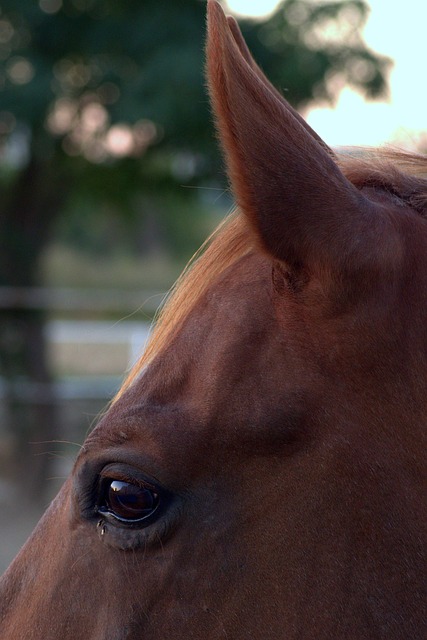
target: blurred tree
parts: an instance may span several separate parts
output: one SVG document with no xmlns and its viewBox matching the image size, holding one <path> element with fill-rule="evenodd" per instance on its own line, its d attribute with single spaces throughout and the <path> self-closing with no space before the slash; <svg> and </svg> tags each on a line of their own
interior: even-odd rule
<svg viewBox="0 0 427 640">
<path fill-rule="evenodd" d="M 203 81 L 204 0 L 121 0 L 0 0 L 0 151 L 2 159 L 0 174 L 0 286 L 28 287 L 38 283 L 38 261 L 54 221 L 72 199 L 92 198 L 116 203 L 123 214 L 132 215 L 137 200 L 151 232 L 150 208 L 160 194 L 188 183 L 194 185 L 213 178 L 220 181 L 219 159 L 214 139 Z M 287 0 L 267 22 L 246 22 L 242 26 L 251 48 L 267 74 L 298 109 L 321 97 L 333 101 L 343 83 L 350 83 L 372 97 L 385 93 L 388 60 L 369 51 L 360 38 L 360 28 L 367 15 L 367 6 L 360 0 L 321 3 L 313 0 Z M 49 388 L 50 377 L 45 357 L 42 313 L 11 309 L 2 311 L 0 325 L 0 374 L 9 381 L 24 376 Z M 33 424 L 20 412 L 15 422 L 15 431 L 28 441 L 28 428 L 33 430 L 32 440 L 47 440 L 54 429 L 54 417 L 45 401 Z M 45 467 L 41 464 L 40 477 L 45 475 Z"/>
</svg>

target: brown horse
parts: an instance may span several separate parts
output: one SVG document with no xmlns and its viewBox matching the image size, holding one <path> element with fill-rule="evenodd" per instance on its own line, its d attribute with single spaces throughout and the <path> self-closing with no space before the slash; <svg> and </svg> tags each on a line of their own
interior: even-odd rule
<svg viewBox="0 0 427 640">
<path fill-rule="evenodd" d="M 2 580 L 0 636 L 5 640 L 190 640 L 391 639 L 420 640 L 425 637 L 425 486 L 424 446 L 427 418 L 427 202 L 426 159 L 402 153 L 338 160 L 265 79 L 251 57 L 235 22 L 225 17 L 216 1 L 209 0 L 208 74 L 213 105 L 239 211 L 223 225 L 201 257 L 177 287 L 149 347 L 104 418 L 87 439 L 67 482 Z"/>
</svg>

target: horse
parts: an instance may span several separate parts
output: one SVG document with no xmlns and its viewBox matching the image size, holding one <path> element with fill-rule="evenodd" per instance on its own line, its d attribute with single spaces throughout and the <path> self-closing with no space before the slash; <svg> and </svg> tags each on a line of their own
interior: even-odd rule
<svg viewBox="0 0 427 640">
<path fill-rule="evenodd" d="M 3 578 L 0 591 L 0 636 L 6 640 L 166 640 L 250 640 L 425 639 L 425 440 L 427 417 L 427 160 L 421 155 L 389 151 L 337 156 L 270 84 L 252 58 L 237 25 L 214 0 L 208 0 L 207 73 L 214 114 L 237 206 L 178 284 L 157 325 L 149 345 L 104 416 L 84 442 L 71 474 Z"/>
</svg>

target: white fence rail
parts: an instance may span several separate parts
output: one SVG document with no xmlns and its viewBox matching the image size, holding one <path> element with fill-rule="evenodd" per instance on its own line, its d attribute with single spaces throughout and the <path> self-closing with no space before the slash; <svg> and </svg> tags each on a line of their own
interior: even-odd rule
<svg viewBox="0 0 427 640">
<path fill-rule="evenodd" d="M 124 374 L 136 361 L 143 351 L 150 333 L 150 324 L 142 321 L 100 321 L 54 320 L 46 323 L 47 341 L 51 366 L 55 376 L 55 382 L 51 384 L 35 383 L 25 379 L 10 381 L 0 379 L 0 400 L 7 396 L 16 398 L 21 402 L 40 405 L 65 400 L 96 400 L 108 399 L 117 391 Z"/>
</svg>

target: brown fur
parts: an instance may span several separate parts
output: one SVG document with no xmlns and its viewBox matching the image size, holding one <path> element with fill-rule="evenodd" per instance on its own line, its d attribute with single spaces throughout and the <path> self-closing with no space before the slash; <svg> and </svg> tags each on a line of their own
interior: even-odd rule
<svg viewBox="0 0 427 640">
<path fill-rule="evenodd" d="M 247 228 L 242 212 L 235 211 L 218 228 L 201 248 L 177 282 L 159 316 L 154 331 L 144 352 L 127 377 L 116 397 L 117 400 L 139 376 L 144 369 L 171 341 L 202 295 L 229 266 L 254 249 L 254 238 Z M 427 217 L 427 158 L 420 154 L 414 154 L 400 150 L 356 148 L 353 151 L 337 156 L 337 161 L 345 176 L 358 188 L 369 187 L 381 190 L 396 197 L 422 215 Z"/>
<path fill-rule="evenodd" d="M 239 211 L 226 221 L 178 284 L 158 323 L 149 346 L 112 406 L 84 443 L 69 479 L 0 583 L 0 633 L 2 640 L 201 640 L 424 640 L 426 633 L 425 566 L 426 542 L 426 502 L 425 444 L 427 423 L 427 240 L 425 158 L 399 153 L 359 153 L 336 158 L 267 82 L 253 62 L 234 22 L 227 20 L 215 0 L 209 0 L 208 74 L 220 139 L 225 151 Z M 109 481 L 124 483 L 131 496 L 137 491 L 159 499 L 158 508 L 140 518 L 146 498 L 138 494 L 125 511 Z"/>
</svg>

